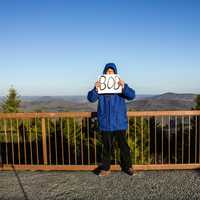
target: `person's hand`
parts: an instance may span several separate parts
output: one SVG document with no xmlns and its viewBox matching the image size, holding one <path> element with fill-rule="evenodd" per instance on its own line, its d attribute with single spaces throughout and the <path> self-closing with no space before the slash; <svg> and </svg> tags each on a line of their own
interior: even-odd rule
<svg viewBox="0 0 200 200">
<path fill-rule="evenodd" d="M 123 89 L 124 87 L 125 83 L 121 78 L 118 83 L 120 87 L 121 86 Z"/>
<path fill-rule="evenodd" d="M 99 87 L 100 89 L 100 82 L 98 81 L 97 80 L 95 84 L 96 90 L 97 92 Z"/>
</svg>

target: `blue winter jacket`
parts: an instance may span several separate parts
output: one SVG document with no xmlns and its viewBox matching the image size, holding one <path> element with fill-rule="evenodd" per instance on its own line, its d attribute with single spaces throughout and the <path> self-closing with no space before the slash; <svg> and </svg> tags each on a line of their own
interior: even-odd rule
<svg viewBox="0 0 200 200">
<path fill-rule="evenodd" d="M 98 105 L 97 114 L 99 126 L 100 131 L 113 131 L 126 130 L 128 127 L 127 107 L 126 104 L 125 99 L 128 100 L 133 100 L 135 97 L 135 91 L 132 89 L 125 83 L 124 88 L 121 94 L 98 94 L 95 87 L 90 91 L 89 90 L 88 95 L 87 97 L 90 102 L 94 102 L 98 100 Z M 108 63 L 105 67 L 103 72 L 105 75 L 108 68 L 112 68 L 113 69 L 115 74 L 117 74 L 117 69 L 114 63 Z"/>
</svg>

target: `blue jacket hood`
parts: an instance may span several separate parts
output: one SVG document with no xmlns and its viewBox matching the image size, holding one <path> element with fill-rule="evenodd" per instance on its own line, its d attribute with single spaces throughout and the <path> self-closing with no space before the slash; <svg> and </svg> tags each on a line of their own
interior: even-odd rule
<svg viewBox="0 0 200 200">
<path fill-rule="evenodd" d="M 112 68 L 113 69 L 115 74 L 117 74 L 117 68 L 115 64 L 113 63 L 108 63 L 107 65 L 106 63 L 104 70 L 103 69 L 103 74 L 106 74 L 106 71 L 110 68 Z"/>
</svg>

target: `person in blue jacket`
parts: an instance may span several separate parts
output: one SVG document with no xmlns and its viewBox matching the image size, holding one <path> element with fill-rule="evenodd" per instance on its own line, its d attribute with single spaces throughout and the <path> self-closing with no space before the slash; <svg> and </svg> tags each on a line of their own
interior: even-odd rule
<svg viewBox="0 0 200 200">
<path fill-rule="evenodd" d="M 98 106 L 97 113 L 99 128 L 102 135 L 103 148 L 103 152 L 101 170 L 99 174 L 101 176 L 107 176 L 110 172 L 111 156 L 113 144 L 113 139 L 117 140 L 120 151 L 120 163 L 122 170 L 129 175 L 133 175 L 132 163 L 131 158 L 130 149 L 127 143 L 126 136 L 126 131 L 128 127 L 127 107 L 125 100 L 133 100 L 135 97 L 135 91 L 127 85 L 124 81 L 120 79 L 119 84 L 122 88 L 122 93 L 116 94 L 98 94 L 98 87 L 100 87 L 99 81 L 96 82 L 95 86 L 92 90 L 88 92 L 88 96 L 87 97 L 90 102 L 96 102 L 98 99 Z M 117 74 L 117 69 L 115 63 L 107 63 L 103 71 L 103 74 Z"/>
</svg>

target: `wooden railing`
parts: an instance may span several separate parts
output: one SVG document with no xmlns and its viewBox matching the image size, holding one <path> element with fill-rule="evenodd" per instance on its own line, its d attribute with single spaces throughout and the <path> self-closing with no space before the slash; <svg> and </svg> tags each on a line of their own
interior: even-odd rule
<svg viewBox="0 0 200 200">
<path fill-rule="evenodd" d="M 42 170 L 91 170 L 100 164 L 103 146 L 101 142 L 101 134 L 98 130 L 98 125 L 96 113 L 86 112 L 68 112 L 60 113 L 0 113 L 0 170 L 19 169 Z M 193 111 L 161 111 L 139 112 L 128 112 L 128 124 L 127 137 L 128 143 L 131 149 L 132 160 L 134 169 L 139 170 L 164 169 L 193 169 L 200 168 L 200 111 L 191 110 Z M 112 169 L 116 170 L 120 169 L 119 164 L 119 149 L 114 147 L 112 163 Z"/>
</svg>

